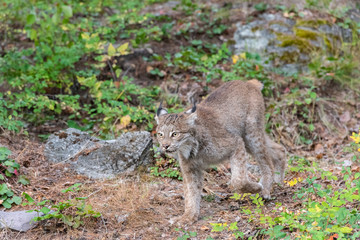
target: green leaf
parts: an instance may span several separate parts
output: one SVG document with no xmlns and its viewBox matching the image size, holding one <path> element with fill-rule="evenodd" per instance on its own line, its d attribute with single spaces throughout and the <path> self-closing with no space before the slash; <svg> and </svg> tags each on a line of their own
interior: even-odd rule
<svg viewBox="0 0 360 240">
<path fill-rule="evenodd" d="M 310 104 L 312 101 L 312 99 L 311 98 L 307 98 L 304 100 L 306 104 Z"/>
<path fill-rule="evenodd" d="M 0 180 L 5 180 L 5 178 L 1 173 L 0 176 Z"/>
<path fill-rule="evenodd" d="M 8 200 L 10 200 L 8 199 L 6 200 L 1 204 L 6 208 L 9 209 L 11 208 L 11 202 L 10 204 Z"/>
<path fill-rule="evenodd" d="M 110 43 L 108 47 L 108 54 L 110 57 L 115 55 L 116 54 L 116 50 L 112 44 Z"/>
<path fill-rule="evenodd" d="M 0 185 L 0 195 L 3 195 L 9 190 L 6 184 L 4 183 Z"/>
<path fill-rule="evenodd" d="M 17 196 L 13 196 L 12 200 L 15 204 L 19 205 L 22 201 L 21 197 Z"/>
<path fill-rule="evenodd" d="M 316 99 L 317 95 L 315 92 L 310 92 L 310 98 L 315 99 Z"/>
<path fill-rule="evenodd" d="M 35 29 L 31 29 L 29 35 L 30 39 L 32 40 L 36 40 L 37 38 L 37 31 Z"/>
<path fill-rule="evenodd" d="M 33 198 L 28 194 L 24 192 L 23 191 L 22 196 L 30 203 L 31 203 L 35 202 Z"/>
<path fill-rule="evenodd" d="M 52 20 L 53 24 L 57 24 L 60 20 L 60 17 L 58 13 L 56 13 L 52 16 Z"/>
<path fill-rule="evenodd" d="M 345 233 L 351 233 L 352 232 L 352 228 L 346 227 L 342 227 L 338 230 L 340 230 L 340 232 Z"/>
<path fill-rule="evenodd" d="M 44 207 L 39 211 L 45 214 L 49 213 L 51 210 L 49 208 L 45 207 Z"/>
<path fill-rule="evenodd" d="M 28 185 L 30 183 L 28 177 L 27 179 L 24 175 L 20 175 L 18 181 L 19 182 L 24 185 Z"/>
<path fill-rule="evenodd" d="M 8 148 L 4 147 L 0 147 L 0 160 L 4 160 L 8 158 L 6 157 L 11 154 L 11 152 Z"/>
<path fill-rule="evenodd" d="M 67 5 L 63 5 L 62 8 L 62 12 L 63 12 L 65 17 L 68 18 L 72 17 L 73 15 L 72 7 Z"/>
<path fill-rule="evenodd" d="M 9 198 L 10 197 L 14 195 L 13 191 L 9 190 L 6 192 L 6 194 Z"/>
<path fill-rule="evenodd" d="M 36 16 L 33 14 L 29 14 L 26 19 L 26 24 L 29 25 L 33 25 L 31 24 L 35 23 L 36 19 Z"/>
</svg>

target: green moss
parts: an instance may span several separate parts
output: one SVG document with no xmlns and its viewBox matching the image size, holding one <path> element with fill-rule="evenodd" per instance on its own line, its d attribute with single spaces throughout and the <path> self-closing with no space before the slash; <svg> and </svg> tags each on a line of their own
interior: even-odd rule
<svg viewBox="0 0 360 240">
<path fill-rule="evenodd" d="M 308 20 L 298 19 L 295 26 L 310 27 L 316 28 L 322 25 L 330 25 L 332 24 L 328 21 L 324 19 L 318 19 Z"/>
<path fill-rule="evenodd" d="M 262 29 L 261 28 L 260 26 L 255 26 L 257 27 L 254 27 L 250 30 L 253 32 L 255 32 Z"/>
<path fill-rule="evenodd" d="M 312 44 L 306 39 L 291 35 L 284 34 L 280 33 L 276 33 L 277 37 L 277 38 L 281 43 L 278 45 L 281 47 L 296 46 L 300 51 L 305 53 L 309 53 L 314 50 L 316 50 L 316 47 L 312 46 Z"/>
<path fill-rule="evenodd" d="M 275 24 L 287 27 L 292 27 L 290 25 L 285 23 L 284 21 L 278 20 L 273 20 L 269 22 L 268 25 L 275 25 Z"/>
<path fill-rule="evenodd" d="M 285 52 L 280 56 L 279 57 L 279 58 L 281 62 L 286 64 L 290 63 L 294 63 L 299 62 L 300 53 L 299 53 L 295 51 L 291 52 L 287 51 Z"/>
<path fill-rule="evenodd" d="M 316 40 L 321 36 L 319 36 L 320 34 L 316 32 L 309 30 L 302 29 L 294 27 L 293 30 L 295 34 L 295 36 L 306 39 L 311 40 Z"/>
</svg>

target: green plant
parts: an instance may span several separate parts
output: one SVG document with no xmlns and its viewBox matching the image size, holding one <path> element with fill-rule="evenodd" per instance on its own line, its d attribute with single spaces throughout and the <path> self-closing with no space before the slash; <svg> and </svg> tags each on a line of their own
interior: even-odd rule
<svg viewBox="0 0 360 240">
<path fill-rule="evenodd" d="M 358 133 L 352 133 L 352 136 L 350 138 L 354 141 L 351 144 L 352 152 L 354 152 L 354 154 L 352 160 L 355 161 L 360 161 L 360 129 Z"/>
<path fill-rule="evenodd" d="M 301 157 L 295 157 L 290 159 L 289 163 L 291 167 L 290 170 L 294 173 L 302 173 L 305 179 L 299 178 L 287 182 L 289 187 L 297 186 L 298 190 L 294 194 L 293 201 L 301 207 L 294 209 L 289 209 L 280 203 L 276 203 L 276 208 L 271 211 L 265 210 L 263 200 L 256 195 L 252 196 L 248 194 L 234 194 L 233 199 L 238 200 L 243 200 L 248 198 L 252 203 L 251 205 L 242 207 L 241 211 L 243 215 L 247 216 L 249 222 L 253 222 L 261 229 L 260 234 L 267 239 L 333 239 L 330 237 L 336 237 L 339 239 L 356 239 L 360 237 L 360 228 L 358 224 L 360 217 L 360 213 L 357 205 L 360 199 L 358 191 L 360 184 L 360 174 L 357 168 L 343 167 L 341 174 L 337 176 L 331 171 L 322 169 L 316 164 L 311 165 L 309 161 Z M 213 231 L 229 231 L 228 223 L 212 223 Z M 359 135 L 354 133 L 352 137 L 354 143 L 358 144 Z M 359 151 L 357 146 L 353 150 L 355 155 Z M 354 162 L 358 159 L 353 158 Z"/>
<path fill-rule="evenodd" d="M 180 167 L 178 163 L 175 159 L 171 158 L 169 159 L 161 157 L 159 151 L 155 151 L 155 156 L 154 156 L 156 160 L 155 166 L 151 167 L 150 168 L 150 174 L 154 176 L 161 177 L 165 177 L 174 178 L 180 180 L 182 180 L 181 172 L 180 171 Z"/>
<path fill-rule="evenodd" d="M 15 182 L 16 177 L 20 183 L 25 185 L 29 183 L 29 182 L 25 176 L 19 174 L 20 165 L 13 160 L 8 157 L 11 153 L 11 151 L 5 147 L 0 147 L 0 180 L 4 182 L 0 184 L 0 202 L 4 208 L 11 208 L 13 204 L 19 205 L 22 201 L 21 197 L 15 195 L 11 188 L 10 182 Z"/>
<path fill-rule="evenodd" d="M 182 234 L 181 236 L 177 237 L 177 240 L 187 240 L 197 236 L 197 232 L 191 231 L 186 231 L 182 229 L 176 228 L 175 227 L 175 231 L 181 232 Z"/>
<path fill-rule="evenodd" d="M 89 218 L 97 218 L 101 216 L 101 213 L 94 211 L 91 205 L 85 203 L 88 197 L 77 197 L 66 200 L 61 202 L 55 203 L 49 200 L 45 200 L 37 203 L 35 201 L 31 196 L 24 192 L 22 195 L 28 201 L 23 203 L 23 205 L 35 205 L 42 208 L 28 211 L 29 212 L 34 212 L 43 213 L 43 216 L 35 217 L 32 221 L 39 221 L 47 219 L 55 219 L 60 222 L 69 227 L 76 228 L 84 224 L 84 219 Z M 77 183 L 67 188 L 60 191 L 64 193 L 71 192 L 76 192 L 80 191 L 81 183 Z"/>
</svg>

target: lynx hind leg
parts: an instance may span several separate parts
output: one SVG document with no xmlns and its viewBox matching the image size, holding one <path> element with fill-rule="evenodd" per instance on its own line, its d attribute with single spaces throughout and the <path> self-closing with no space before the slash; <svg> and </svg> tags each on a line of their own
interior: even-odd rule
<svg viewBox="0 0 360 240">
<path fill-rule="evenodd" d="M 279 184 L 283 184 L 284 179 L 286 164 L 285 148 L 279 144 L 278 144 L 273 141 L 266 134 L 265 138 L 269 156 L 272 160 L 274 167 L 274 172 L 275 170 L 274 177 L 274 182 Z"/>
<path fill-rule="evenodd" d="M 236 191 L 239 191 L 243 193 L 257 193 L 262 191 L 262 185 L 258 183 L 250 181 L 248 178 L 248 174 L 246 166 L 246 152 L 244 143 L 242 139 L 238 139 L 238 141 L 237 148 L 234 154 L 230 159 L 231 169 L 231 184 Z"/>
<path fill-rule="evenodd" d="M 259 132 L 259 128 L 248 127 L 247 132 L 245 139 L 247 148 L 255 159 L 259 166 L 262 176 L 260 182 L 261 185 L 263 186 L 262 195 L 264 199 L 271 199 L 270 193 L 272 188 L 272 184 L 274 180 L 274 169 L 273 162 L 269 156 L 268 150 L 266 146 L 265 137 L 265 133 L 262 131 Z"/>
</svg>

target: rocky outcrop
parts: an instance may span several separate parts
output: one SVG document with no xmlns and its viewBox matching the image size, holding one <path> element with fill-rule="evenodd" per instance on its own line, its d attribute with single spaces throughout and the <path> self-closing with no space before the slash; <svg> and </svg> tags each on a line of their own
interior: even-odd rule
<svg viewBox="0 0 360 240">
<path fill-rule="evenodd" d="M 315 51 L 327 52 L 329 54 L 336 54 L 343 42 L 350 42 L 352 37 L 352 33 L 350 29 L 343 28 L 327 19 L 316 18 L 308 17 L 293 19 L 286 17 L 281 13 L 263 13 L 255 20 L 246 24 L 240 23 L 237 24 L 237 29 L 234 35 L 235 45 L 235 53 L 240 54 L 244 52 L 257 53 L 260 55 L 264 65 L 269 68 L 277 68 L 288 73 L 292 73 L 306 70 L 308 64 L 311 59 L 311 54 Z"/>
<path fill-rule="evenodd" d="M 110 178 L 122 172 L 134 170 L 136 167 L 150 163 L 152 160 L 152 139 L 149 132 L 142 131 L 140 132 L 131 132 L 125 133 L 118 138 L 113 140 L 101 140 L 91 136 L 88 133 L 75 129 L 70 128 L 65 131 L 61 131 L 50 136 L 45 146 L 44 153 L 48 160 L 57 163 L 65 162 L 70 164 L 77 173 L 85 175 L 91 178 Z"/>
</svg>

